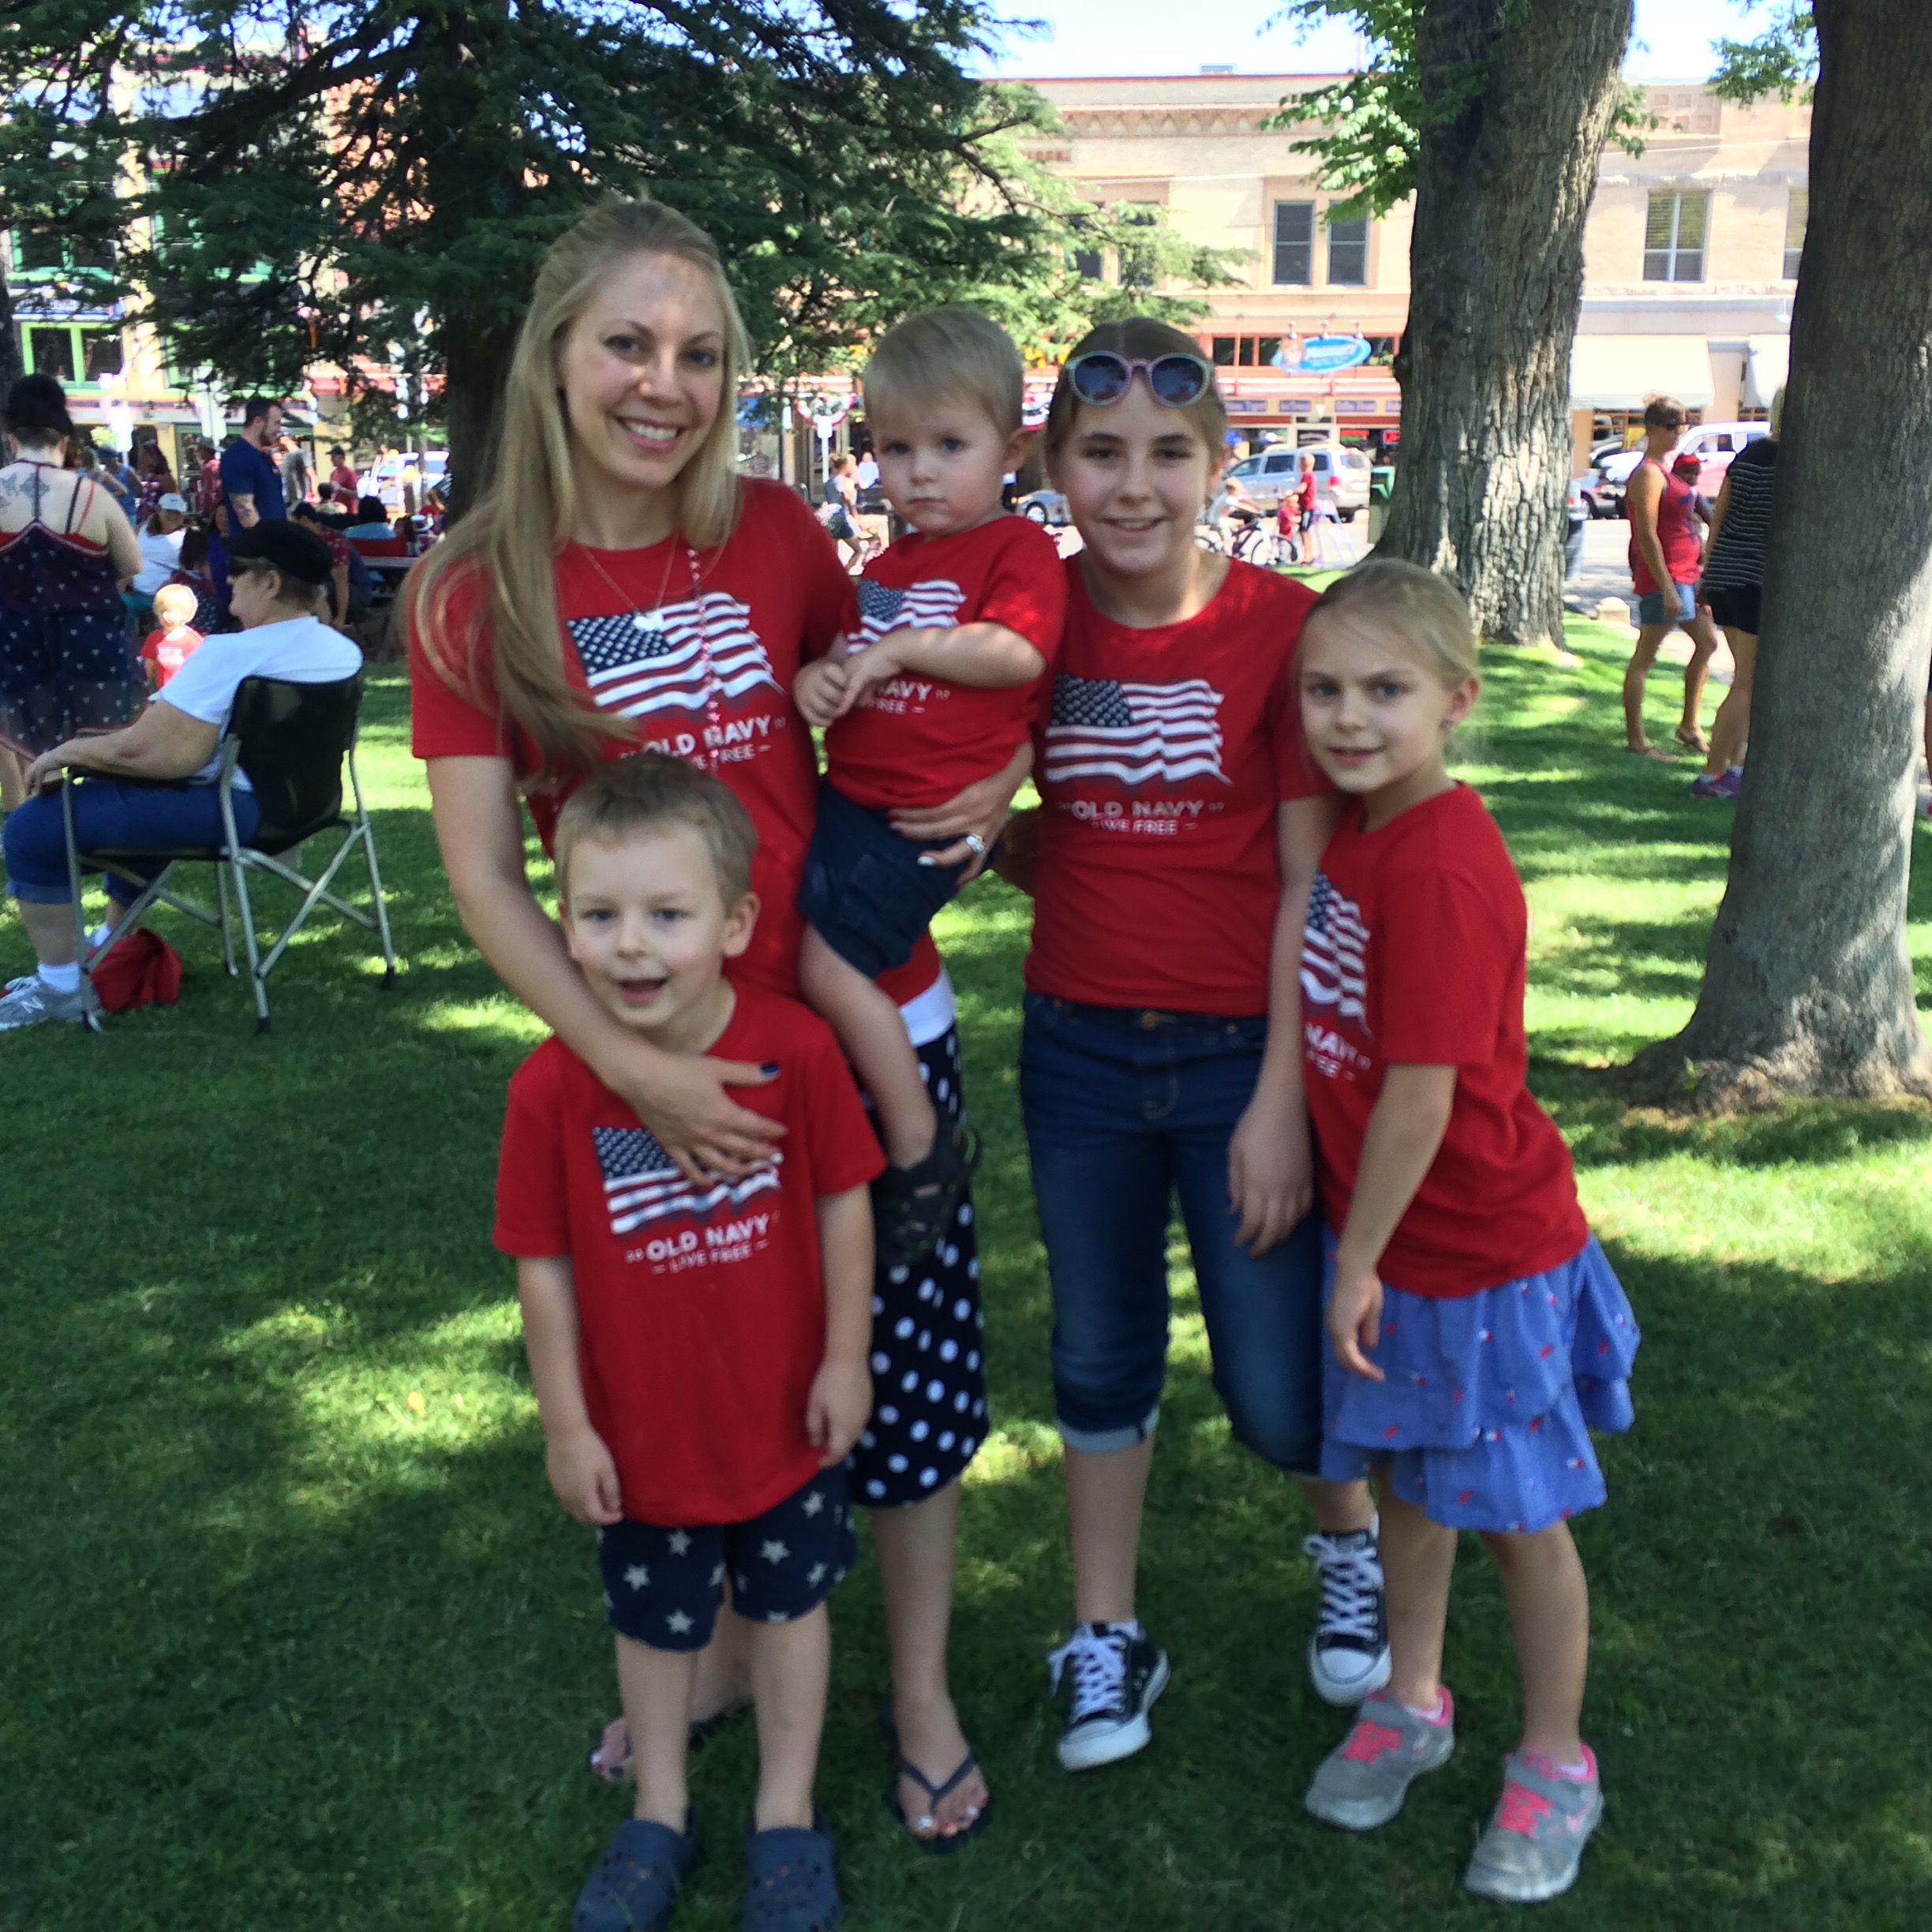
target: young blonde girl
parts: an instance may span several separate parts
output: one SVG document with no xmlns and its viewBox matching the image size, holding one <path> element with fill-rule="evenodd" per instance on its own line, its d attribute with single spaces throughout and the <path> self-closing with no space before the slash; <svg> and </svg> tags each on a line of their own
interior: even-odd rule
<svg viewBox="0 0 1932 1932">
<path fill-rule="evenodd" d="M 1444 741 L 1477 698 L 1476 657 L 1466 608 L 1454 587 L 1416 565 L 1375 561 L 1330 587 L 1305 621 L 1297 668 L 1305 732 L 1314 758 L 1350 805 L 1324 853 L 1311 896 L 1301 970 L 1305 1068 L 1329 1237 L 1324 1476 L 1378 1476 L 1392 1674 L 1312 1780 L 1305 1803 L 1325 1822 L 1365 1831 L 1395 1817 L 1413 1778 L 1446 1762 L 1453 1746 L 1453 1702 L 1440 1676 L 1449 1586 L 1458 1530 L 1479 1532 L 1500 1569 L 1518 1652 L 1526 1701 L 1522 1742 L 1507 1759 L 1502 1795 L 1465 1877 L 1470 1890 L 1496 1900 L 1530 1903 L 1567 1890 L 1603 1807 L 1596 1761 L 1578 1733 L 1588 1647 L 1588 1591 L 1567 1518 L 1605 1500 L 1589 1428 L 1627 1429 L 1632 1419 L 1627 1382 L 1639 1338 L 1627 1301 L 1580 1213 L 1567 1148 L 1524 1085 L 1525 900 L 1502 838 L 1476 794 L 1447 776 Z"/>
</svg>

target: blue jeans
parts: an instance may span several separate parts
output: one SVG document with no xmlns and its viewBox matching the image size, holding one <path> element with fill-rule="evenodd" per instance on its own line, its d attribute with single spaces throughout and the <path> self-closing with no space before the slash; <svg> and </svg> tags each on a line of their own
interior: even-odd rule
<svg viewBox="0 0 1932 1932">
<path fill-rule="evenodd" d="M 219 844 L 223 838 L 217 788 L 212 784 L 170 786 L 124 784 L 107 778 L 82 778 L 75 787 L 74 810 L 77 840 L 80 850 L 165 850 Z M 14 897 L 28 902 L 65 904 L 71 901 L 62 803 L 58 792 L 39 793 L 21 804 L 5 821 L 3 842 L 9 886 Z M 233 794 L 237 835 L 245 843 L 260 827 L 260 808 L 252 792 L 237 787 Z M 110 893 L 123 904 L 133 902 L 135 890 L 121 880 L 110 878 Z M 129 871 L 145 870 L 129 862 Z"/>
<path fill-rule="evenodd" d="M 1058 1425 L 1069 1447 L 1097 1453 L 1125 1449 L 1146 1438 L 1157 1423 L 1170 1324 L 1166 1237 L 1175 1196 L 1186 1230 L 1213 1361 L 1213 1379 L 1237 1440 L 1275 1466 L 1302 1476 L 1318 1473 L 1321 1432 L 1321 1260 L 1320 1215 L 1311 1212 L 1288 1239 L 1256 1261 L 1236 1245 L 1226 1173 L 1229 1138 L 1255 1091 L 1267 1032 L 1265 1017 L 1226 1018 L 1079 1005 L 1028 992 L 1020 1061 L 1020 1098 L 1054 1305 L 1052 1367 Z"/>
</svg>

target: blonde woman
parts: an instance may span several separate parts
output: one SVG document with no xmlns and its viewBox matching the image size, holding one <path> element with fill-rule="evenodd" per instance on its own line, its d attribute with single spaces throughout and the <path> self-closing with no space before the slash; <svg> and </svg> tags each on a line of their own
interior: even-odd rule
<svg viewBox="0 0 1932 1932">
<path fill-rule="evenodd" d="M 555 244 L 540 273 L 507 380 L 503 440 L 492 488 L 410 580 L 414 749 L 426 761 L 437 840 L 465 928 L 508 986 L 631 1107 L 666 1155 L 694 1181 L 739 1179 L 774 1154 L 775 1123 L 732 1095 L 780 1076 L 780 1069 L 662 1054 L 605 1012 L 586 987 L 525 874 L 523 810 L 548 848 L 563 799 L 596 762 L 648 747 L 689 759 L 725 781 L 750 811 L 759 837 L 753 882 L 762 911 L 734 975 L 794 997 L 802 922 L 795 904 L 816 806 L 815 754 L 789 693 L 799 664 L 831 643 L 850 587 L 826 533 L 792 490 L 736 475 L 733 406 L 747 346 L 716 248 L 687 219 L 656 204 L 616 201 L 593 210 Z M 922 1334 L 920 1393 L 938 1382 L 945 1422 L 882 1398 L 852 1464 L 855 1495 L 872 1509 L 892 1645 L 897 1802 L 915 1837 L 944 1844 L 984 1822 L 988 1796 L 954 1715 L 945 1672 L 960 1475 L 987 1430 L 971 1209 L 958 1228 L 904 1280 L 875 1283 L 874 1375 L 899 1387 Z M 958 1106 L 959 1063 L 951 990 L 929 939 L 889 981 L 942 1103 Z M 1024 751 L 1007 772 L 934 810 L 895 816 L 909 839 L 951 841 L 939 863 L 973 861 L 993 844 L 1025 767 Z M 694 1719 L 744 1701 L 743 1654 L 728 1617 L 699 1677 Z M 621 1725 L 611 1728 L 598 1758 L 619 1769 L 628 1752 Z"/>
</svg>

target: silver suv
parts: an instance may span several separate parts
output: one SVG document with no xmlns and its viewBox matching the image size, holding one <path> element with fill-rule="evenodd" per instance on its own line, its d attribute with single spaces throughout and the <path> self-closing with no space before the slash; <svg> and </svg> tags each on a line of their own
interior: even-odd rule
<svg viewBox="0 0 1932 1932">
<path fill-rule="evenodd" d="M 1368 506 L 1371 474 L 1369 460 L 1363 452 L 1340 444 L 1322 444 L 1297 450 L 1276 446 L 1235 463 L 1226 474 L 1239 481 L 1245 494 L 1265 511 L 1277 509 L 1282 499 L 1299 489 L 1301 457 L 1313 459 L 1318 499 L 1333 502 L 1339 519 L 1346 523 Z"/>
</svg>

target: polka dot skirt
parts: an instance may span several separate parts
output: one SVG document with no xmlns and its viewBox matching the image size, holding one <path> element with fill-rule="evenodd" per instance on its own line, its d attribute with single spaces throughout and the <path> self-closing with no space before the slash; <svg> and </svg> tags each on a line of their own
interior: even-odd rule
<svg viewBox="0 0 1932 1932">
<path fill-rule="evenodd" d="M 970 1194 L 961 1202 L 953 1227 L 912 1267 L 878 1270 L 874 1284 L 871 1363 L 874 1398 L 874 1411 L 848 1460 L 854 1500 L 871 1507 L 894 1507 L 919 1502 L 960 1475 L 983 1441 L 987 1425 L 975 1225 Z M 961 1110 L 960 1050 L 957 1028 L 917 1050 L 926 1082 L 942 1120 L 957 1119 Z"/>
</svg>

